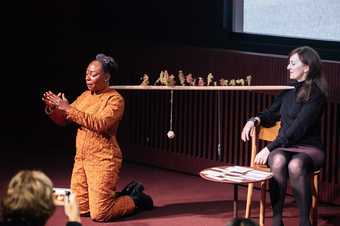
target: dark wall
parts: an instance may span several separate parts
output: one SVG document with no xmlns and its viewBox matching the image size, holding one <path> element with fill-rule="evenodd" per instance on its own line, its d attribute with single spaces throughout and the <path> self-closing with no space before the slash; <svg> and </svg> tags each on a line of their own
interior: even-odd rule
<svg viewBox="0 0 340 226">
<path fill-rule="evenodd" d="M 64 129 L 54 126 L 43 113 L 43 105 L 41 99 L 43 92 L 50 89 L 55 92 L 63 91 L 71 101 L 85 88 L 83 81 L 85 69 L 90 60 L 100 51 L 114 56 L 125 73 L 135 73 L 133 67 L 138 64 L 133 57 L 129 58 L 123 57 L 115 52 L 115 47 L 128 44 L 129 48 L 152 45 L 163 44 L 178 46 L 193 46 L 238 49 L 246 49 L 266 52 L 276 50 L 283 54 L 287 53 L 291 46 L 276 47 L 269 44 L 264 47 L 254 45 L 255 40 L 252 36 L 248 39 L 236 37 L 223 29 L 223 8 L 226 7 L 228 12 L 232 11 L 230 1 L 218 0 L 196 0 L 184 1 L 180 0 L 164 1 L 151 0 L 147 1 L 111 1 L 107 0 L 91 1 L 72 0 L 46 1 L 37 1 L 11 2 L 4 10 L 2 36 L 3 34 L 4 56 L 6 65 L 4 69 L 9 73 L 3 73 L 2 80 L 3 89 L 2 112 L 3 119 L 2 127 L 5 132 L 2 136 L 5 143 L 8 147 L 19 146 L 32 147 L 33 149 L 48 148 L 53 144 L 73 148 L 73 128 Z M 115 83 L 137 83 L 128 79 L 132 77 L 121 74 Z M 268 44 L 272 40 L 267 38 Z M 65 136 L 65 130 L 69 135 Z"/>
<path fill-rule="evenodd" d="M 2 33 L 4 37 L 3 44 L 6 49 L 5 55 L 6 68 L 9 72 L 8 76 L 3 76 L 3 87 L 2 91 L 6 97 L 3 101 L 2 114 L 4 119 L 2 127 L 6 132 L 1 136 L 7 147 L 19 146 L 38 148 L 60 143 L 56 141 L 65 130 L 53 126 L 44 114 L 41 96 L 44 91 L 50 89 L 56 92 L 61 91 L 65 92 L 71 101 L 84 89 L 83 77 L 87 64 L 98 52 L 102 52 L 113 55 L 121 65 L 128 65 L 128 62 L 120 62 L 119 57 L 113 52 L 114 46 L 122 42 L 134 45 L 144 45 L 144 43 L 152 43 L 171 42 L 176 44 L 203 43 L 210 41 L 212 37 L 216 37 L 215 32 L 221 25 L 219 10 L 222 1 L 155 1 L 78 1 L 39 1 L 12 2 L 4 10 L 7 14 L 3 20 L 4 26 Z M 72 142 L 71 137 L 66 143 Z"/>
</svg>

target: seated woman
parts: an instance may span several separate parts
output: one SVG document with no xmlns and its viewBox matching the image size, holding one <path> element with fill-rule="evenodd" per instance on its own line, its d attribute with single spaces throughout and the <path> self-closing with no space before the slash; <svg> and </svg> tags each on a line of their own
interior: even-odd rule
<svg viewBox="0 0 340 226">
<path fill-rule="evenodd" d="M 53 186 L 51 181 L 42 171 L 36 171 L 24 170 L 19 172 L 11 179 L 2 199 L 2 213 L 3 221 L 0 225 L 13 226 L 44 226 L 55 210 L 55 203 L 56 201 L 53 194 Z M 65 212 L 68 217 L 67 226 L 81 226 L 80 221 L 80 215 L 78 205 L 76 201 L 75 195 L 71 193 L 68 199 L 64 201 Z"/>
<path fill-rule="evenodd" d="M 278 135 L 274 141 L 264 148 L 255 156 L 255 164 L 265 164 L 267 160 L 274 177 L 270 181 L 270 195 L 273 212 L 273 226 L 283 226 L 282 213 L 288 179 L 289 177 L 300 215 L 300 226 L 307 226 L 311 225 L 309 218 L 312 197 L 310 176 L 314 170 L 320 169 L 324 162 L 325 156 L 320 134 L 321 122 L 321 117 L 325 107 L 327 92 L 327 86 L 325 81 L 322 76 L 320 57 L 315 50 L 306 46 L 294 49 L 289 55 L 289 59 L 287 70 L 289 71 L 290 79 L 294 80 L 295 89 L 287 90 L 278 95 L 270 107 L 249 120 L 244 127 L 241 136 L 243 141 L 249 140 L 249 135 L 251 130 L 256 124 L 260 124 L 266 127 L 270 127 L 274 125 L 276 121 L 281 120 L 281 127 Z"/>
</svg>

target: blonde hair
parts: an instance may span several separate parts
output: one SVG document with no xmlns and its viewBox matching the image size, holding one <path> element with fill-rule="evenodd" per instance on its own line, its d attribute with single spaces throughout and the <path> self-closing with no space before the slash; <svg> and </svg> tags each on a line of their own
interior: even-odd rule
<svg viewBox="0 0 340 226">
<path fill-rule="evenodd" d="M 55 209 L 55 206 L 53 202 L 53 185 L 51 181 L 43 172 L 34 170 L 24 170 L 17 173 L 10 181 L 2 201 L 3 217 L 5 221 L 24 222 L 30 225 L 45 225 L 48 219 L 53 213 Z"/>
</svg>

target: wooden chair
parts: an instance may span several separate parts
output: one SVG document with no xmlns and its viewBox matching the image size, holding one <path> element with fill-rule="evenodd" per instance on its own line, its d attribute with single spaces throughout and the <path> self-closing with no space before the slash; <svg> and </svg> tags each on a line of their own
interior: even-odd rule
<svg viewBox="0 0 340 226">
<path fill-rule="evenodd" d="M 255 128 L 251 131 L 251 161 L 250 166 L 256 168 L 261 168 L 262 170 L 266 170 L 270 171 L 270 168 L 265 165 L 255 165 L 254 162 L 256 154 L 258 150 L 258 141 L 261 140 L 268 141 L 270 142 L 274 140 L 278 134 L 281 124 L 279 120 L 274 127 L 267 128 L 263 127 Z M 315 226 L 317 225 L 318 215 L 318 198 L 319 186 L 318 188 L 320 174 L 320 170 L 318 170 L 313 173 L 311 182 L 312 190 L 312 204 L 310 213 L 310 217 L 312 225 Z M 260 189 L 261 189 L 260 212 L 259 221 L 259 225 L 262 226 L 264 225 L 265 213 L 266 191 L 266 181 L 261 182 Z M 251 214 L 251 206 L 254 184 L 248 184 L 248 188 L 247 197 L 245 218 L 249 218 Z M 257 132 L 256 130 L 260 130 Z"/>
</svg>

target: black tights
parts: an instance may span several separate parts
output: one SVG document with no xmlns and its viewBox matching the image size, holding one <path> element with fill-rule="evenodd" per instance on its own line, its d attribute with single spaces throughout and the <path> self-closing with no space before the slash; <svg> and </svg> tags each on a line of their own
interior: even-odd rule
<svg viewBox="0 0 340 226">
<path fill-rule="evenodd" d="M 310 226 L 309 214 L 312 200 L 311 183 L 311 174 L 313 171 L 313 161 L 309 156 L 303 153 L 289 152 L 276 149 L 270 153 L 268 162 L 273 174 L 273 178 L 269 181 L 271 204 L 272 202 L 273 218 L 273 226 L 283 226 L 282 215 L 288 178 L 289 177 L 294 196 L 300 213 L 300 226 Z"/>
</svg>

